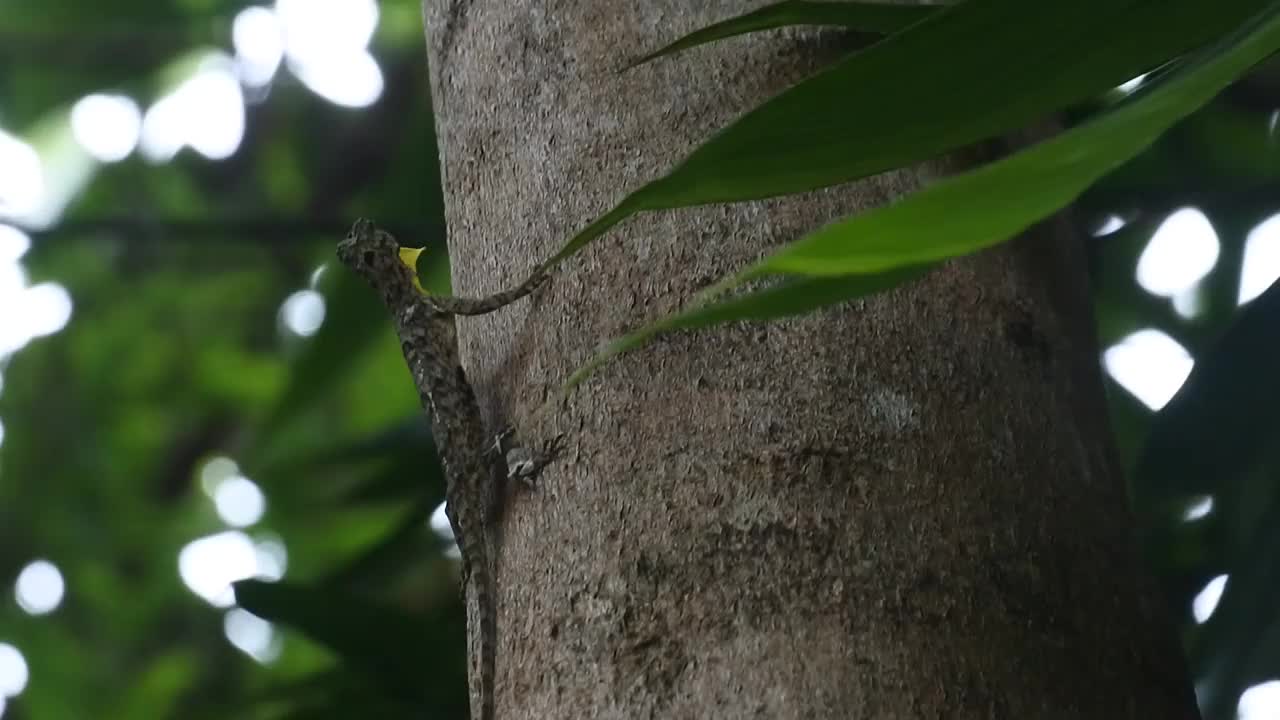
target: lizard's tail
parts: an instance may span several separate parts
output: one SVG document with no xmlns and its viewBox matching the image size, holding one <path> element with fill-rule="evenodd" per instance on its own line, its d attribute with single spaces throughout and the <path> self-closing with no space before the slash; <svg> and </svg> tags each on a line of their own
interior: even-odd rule
<svg viewBox="0 0 1280 720">
<path fill-rule="evenodd" d="M 496 640 L 496 618 L 495 599 L 487 568 L 477 568 L 469 574 L 466 590 L 468 654 L 469 666 L 468 680 L 472 720 L 494 720 L 495 714 Z"/>
</svg>

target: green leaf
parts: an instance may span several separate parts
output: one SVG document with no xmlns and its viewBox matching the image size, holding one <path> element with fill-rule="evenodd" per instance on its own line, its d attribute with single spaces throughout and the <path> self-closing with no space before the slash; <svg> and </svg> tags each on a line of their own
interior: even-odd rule
<svg viewBox="0 0 1280 720">
<path fill-rule="evenodd" d="M 574 387 L 612 357 L 639 347 L 658 335 L 680 329 L 693 329 L 732 321 L 753 320 L 769 320 L 801 314 L 887 289 L 925 274 L 933 266 L 916 266 L 871 275 L 828 278 L 797 278 L 763 290 L 746 294 L 718 303 L 694 308 L 661 321 L 613 342 L 587 365 L 574 372 L 565 385 L 566 391 Z"/>
<path fill-rule="evenodd" d="M 272 583 L 251 580 L 235 583 L 236 603 L 261 618 L 292 627 L 335 652 L 353 667 L 394 696 L 410 700 L 434 702 L 449 698 L 454 688 L 465 681 L 465 669 L 457 653 L 446 652 L 449 647 L 461 651 L 465 644 L 461 628 L 452 622 L 457 613 L 454 607 L 435 608 L 429 617 L 414 617 L 398 609 L 328 587 L 314 588 L 288 583 Z"/>
<path fill-rule="evenodd" d="M 285 714 L 274 717 L 270 720 L 349 720 L 354 717 L 374 718 L 380 720 L 407 720 L 421 716 L 418 707 L 380 696 L 368 690 L 361 692 L 331 693 L 329 697 L 325 697 L 300 706 Z M 429 717 L 454 718 L 466 718 L 465 708 L 458 708 L 452 711 L 440 712 L 438 710 Z"/>
<path fill-rule="evenodd" d="M 180 706 L 184 694 L 189 693 L 199 675 L 199 662 L 189 648 L 178 650 L 168 650 L 146 663 L 134 677 L 135 682 L 124 688 L 116 701 L 116 707 L 108 715 L 113 718 L 163 717 L 168 715 Z"/>
<path fill-rule="evenodd" d="M 341 382 L 357 354 L 366 350 L 388 322 L 386 312 L 376 294 L 371 292 L 362 279 L 335 262 L 330 264 L 322 277 L 321 292 L 325 301 L 326 317 L 314 336 L 308 339 L 292 364 L 290 382 L 264 424 L 265 428 L 278 430 L 317 400 L 332 392 L 334 385 Z"/>
<path fill-rule="evenodd" d="M 715 41 L 753 32 L 797 25 L 835 26 L 880 35 L 887 35 L 900 30 L 928 16 L 936 8 L 924 6 L 896 5 L 878 2 L 812 2 L 805 0 L 785 0 L 773 5 L 717 23 L 689 34 L 670 44 L 631 63 L 629 69 L 661 57 Z"/>
<path fill-rule="evenodd" d="M 1280 586 L 1280 564 L 1274 561 L 1280 549 L 1280 498 L 1273 496 L 1263 515 L 1263 519 L 1229 567 L 1219 569 L 1230 573 L 1217 606 L 1189 650 L 1189 660 L 1197 680 L 1197 696 L 1206 718 L 1227 718 L 1233 716 L 1240 693 L 1250 685 L 1261 681 L 1271 674 L 1275 664 L 1258 661 L 1259 650 L 1274 648 L 1267 640 L 1275 640 L 1279 615 L 1274 600 L 1276 588 Z M 1275 478 L 1268 477 L 1273 488 Z"/>
<path fill-rule="evenodd" d="M 1135 471 L 1134 492 L 1143 507 L 1232 487 L 1231 480 L 1241 478 L 1250 468 L 1260 452 L 1280 434 L 1280 331 L 1280 280 L 1239 311 L 1238 317 L 1211 349 L 1199 358 L 1182 387 L 1155 418 Z"/>
<path fill-rule="evenodd" d="M 441 463 L 428 422 L 422 413 L 416 413 L 374 432 L 350 439 L 330 439 L 326 447 L 310 445 L 289 453 L 281 453 L 249 467 L 253 476 L 271 477 L 274 485 L 315 484 L 315 478 L 338 474 L 347 477 L 346 481 L 328 483 L 310 496 L 323 498 L 346 507 L 370 502 L 443 497 L 444 480 Z"/>
<path fill-rule="evenodd" d="M 984 249 L 1004 241 L 1070 203 L 1095 180 L 1140 152 L 1173 123 L 1211 99 L 1222 88 L 1280 46 L 1280 3 L 1221 44 L 1200 53 L 1092 121 L 994 163 L 935 183 L 894 203 L 824 227 L 704 292 L 691 309 L 624 337 L 570 378 L 570 388 L 609 356 L 638 346 L 656 334 L 711 318 L 716 322 L 761 317 L 755 308 L 762 302 L 804 304 L 794 293 L 819 297 L 832 286 L 798 283 L 751 293 L 712 305 L 705 304 L 708 299 L 764 275 L 804 275 L 814 278 L 868 275 L 878 278 L 865 286 L 865 293 L 883 289 L 895 270 L 926 265 Z M 853 285 L 832 302 L 864 294 L 861 287 Z"/>
<path fill-rule="evenodd" d="M 969 0 L 937 11 L 921 21 L 772 98 L 703 144 L 667 175 L 641 187 L 579 233 L 542 265 L 550 269 L 635 212 L 757 199 L 827 187 L 924 160 L 1019 127 L 1080 100 L 1097 95 L 1201 45 L 1219 39 L 1267 5 L 1261 0 L 1059 0 L 1031 3 L 1020 0 Z"/>
<path fill-rule="evenodd" d="M 415 718 L 422 711 L 420 702 L 409 702 L 402 698 L 390 696 L 375 685 L 365 682 L 362 677 L 338 665 L 333 668 L 286 680 L 278 680 L 253 692 L 243 692 L 230 707 L 225 702 L 213 705 L 210 712 L 193 716 L 190 712 L 179 717 L 203 720 L 222 720 L 229 717 L 262 720 L 323 720 L 365 717 L 389 720 L 395 718 Z M 454 693 L 458 698 L 450 703 L 433 703 L 436 713 L 431 717 L 450 718 L 466 718 L 465 687 Z"/>
<path fill-rule="evenodd" d="M 427 523 L 438 501 L 435 497 L 428 501 L 418 502 L 406 512 L 405 516 L 382 537 L 367 548 L 357 557 L 345 562 L 325 577 L 320 584 L 326 587 L 353 587 L 375 585 L 390 577 L 401 574 L 409 567 L 420 566 L 423 560 L 424 550 L 432 545 L 433 538 Z"/>
<path fill-rule="evenodd" d="M 429 422 L 422 414 L 416 413 L 379 430 L 344 443 L 318 449 L 301 463 L 305 466 L 316 466 L 343 465 L 405 453 L 427 453 L 430 461 L 439 463 Z"/>
<path fill-rule="evenodd" d="M 325 300 L 326 317 L 316 334 L 307 340 L 292 364 L 290 382 L 264 424 L 265 428 L 277 431 L 310 407 L 312 403 L 332 393 L 343 381 L 362 353 L 369 349 L 379 334 L 387 330 L 389 317 L 377 294 L 357 275 L 336 262 L 331 262 L 322 277 L 319 289 Z M 448 260 L 442 238 L 425 238 L 426 249 L 418 264 L 429 268 L 428 281 L 423 284 L 435 291 L 442 276 L 447 278 Z"/>
</svg>

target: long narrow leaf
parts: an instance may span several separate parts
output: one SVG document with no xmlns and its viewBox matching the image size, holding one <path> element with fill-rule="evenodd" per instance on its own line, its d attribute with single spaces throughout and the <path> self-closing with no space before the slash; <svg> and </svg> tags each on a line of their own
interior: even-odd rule
<svg viewBox="0 0 1280 720">
<path fill-rule="evenodd" d="M 462 649 L 464 645 L 459 629 L 453 624 L 458 609 L 451 607 L 435 608 L 429 616 L 411 616 L 397 609 L 327 587 L 317 587 L 246 580 L 234 584 L 237 603 L 257 616 L 292 627 L 332 650 L 391 695 L 417 702 L 449 697 L 449 686 L 462 683 L 460 676 L 463 665 L 456 654 L 442 651 L 446 648 Z"/>
<path fill-rule="evenodd" d="M 1276 588 L 1280 586 L 1280 565 L 1275 562 L 1280 546 L 1280 504 L 1274 498 L 1262 516 L 1262 521 L 1238 557 L 1239 563 L 1230 568 L 1230 574 L 1216 608 L 1190 649 L 1189 659 L 1197 679 L 1197 695 L 1206 718 L 1226 718 L 1232 716 L 1241 692 L 1251 684 L 1261 681 L 1260 673 L 1270 674 L 1271 668 L 1257 668 L 1255 656 L 1261 648 L 1265 648 L 1263 631 L 1275 624 L 1280 615 L 1274 601 Z M 1247 405 L 1264 404 L 1251 400 Z"/>
<path fill-rule="evenodd" d="M 923 20 L 783 92 L 736 121 L 693 152 L 676 169 L 625 197 L 616 207 L 586 227 L 542 266 L 553 267 L 636 212 L 770 197 L 831 186 L 920 161 L 1017 128 L 1078 101 L 1096 95 L 1229 33 L 1267 5 L 1261 0 L 1047 0 L 970 0 L 936 11 Z"/>
<path fill-rule="evenodd" d="M 896 5 L 879 2 L 811 2 L 807 0 L 786 0 L 712 25 L 684 36 L 676 41 L 633 62 L 627 69 L 632 68 L 658 58 L 708 43 L 748 33 L 797 25 L 833 26 L 880 35 L 887 35 L 900 30 L 928 16 L 936 8 L 925 6 Z"/>
<path fill-rule="evenodd" d="M 794 279 L 777 286 L 746 294 L 715 304 L 706 305 L 675 315 L 615 341 L 583 367 L 573 373 L 564 389 L 571 389 L 612 357 L 639 347 L 658 335 L 675 330 L 690 329 L 741 320 L 770 320 L 801 314 L 891 288 L 925 274 L 932 267 L 923 265 L 893 270 L 875 275 Z"/>
<path fill-rule="evenodd" d="M 379 318 L 382 311 L 378 298 L 370 292 L 360 278 L 342 268 L 331 268 L 323 275 L 321 291 L 325 299 L 326 317 L 316 334 L 308 340 L 292 363 L 290 381 L 271 413 L 263 424 L 263 428 L 277 428 L 289 422 L 339 382 L 351 366 L 353 357 L 368 348 L 383 326 L 369 318 Z"/>
<path fill-rule="evenodd" d="M 1142 498 L 1141 507 L 1230 487 L 1229 479 L 1243 477 L 1257 457 L 1260 450 L 1275 439 L 1280 429 L 1280 306 L 1280 280 L 1247 306 L 1211 350 L 1198 360 L 1186 382 L 1156 417 L 1135 470 L 1134 493 Z"/>
<path fill-rule="evenodd" d="M 1006 240 L 1069 203 L 1102 175 L 1136 155 L 1179 119 L 1199 107 L 1246 70 L 1280 48 L 1280 2 L 1224 42 L 1201 53 L 1101 117 L 990 165 L 944 180 L 886 206 L 828 226 L 784 248 L 735 277 L 717 285 L 703 297 L 726 291 L 760 276 L 777 274 L 827 278 L 855 276 L 890 277 L 895 270 L 921 266 L 984 249 Z M 607 357 L 638 346 L 656 334 L 713 318 L 716 323 L 759 316 L 753 309 L 759 302 L 800 303 L 791 293 L 814 294 L 814 287 L 830 287 L 810 282 L 757 291 L 711 305 L 701 304 L 616 341 L 603 355 Z M 569 388 L 602 362 L 604 357 L 595 359 L 571 378 Z M 835 303 L 861 294 L 859 284 L 850 284 L 852 291 L 830 301 Z M 882 283 L 870 282 L 866 291 L 882 290 Z"/>
</svg>

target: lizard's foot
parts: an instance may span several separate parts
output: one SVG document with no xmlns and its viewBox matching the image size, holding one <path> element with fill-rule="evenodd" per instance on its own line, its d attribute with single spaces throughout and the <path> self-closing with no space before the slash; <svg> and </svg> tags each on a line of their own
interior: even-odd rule
<svg viewBox="0 0 1280 720">
<path fill-rule="evenodd" d="M 507 440 L 514 434 L 514 427 L 508 425 L 501 431 L 495 435 L 493 443 L 487 452 L 501 456 L 508 454 L 505 449 Z"/>
<path fill-rule="evenodd" d="M 563 442 L 564 436 L 562 433 L 544 444 L 541 450 L 535 452 L 522 448 L 514 448 L 506 453 L 509 480 L 519 480 L 532 489 L 536 489 L 536 479 L 544 468 L 558 457 L 563 451 Z"/>
</svg>

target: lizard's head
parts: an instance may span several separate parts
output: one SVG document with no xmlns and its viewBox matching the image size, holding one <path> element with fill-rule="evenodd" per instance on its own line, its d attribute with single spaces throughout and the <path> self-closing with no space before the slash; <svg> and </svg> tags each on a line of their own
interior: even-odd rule
<svg viewBox="0 0 1280 720">
<path fill-rule="evenodd" d="M 416 266 L 417 256 L 422 250 L 402 248 L 391 234 L 379 228 L 370 220 L 362 218 L 356 221 L 344 239 L 338 243 L 337 254 L 340 261 L 365 279 L 375 288 L 382 288 L 395 281 L 409 281 L 421 290 L 417 277 Z"/>
</svg>

